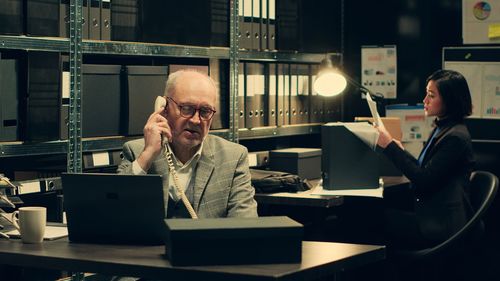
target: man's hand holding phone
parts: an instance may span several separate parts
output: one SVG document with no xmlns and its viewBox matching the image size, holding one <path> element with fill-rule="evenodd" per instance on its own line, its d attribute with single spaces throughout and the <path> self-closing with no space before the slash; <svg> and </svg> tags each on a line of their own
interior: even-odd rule
<svg viewBox="0 0 500 281">
<path fill-rule="evenodd" d="M 137 158 L 138 163 L 144 171 L 148 170 L 152 162 L 161 152 L 164 142 L 172 140 L 172 134 L 166 118 L 166 108 L 167 104 L 165 98 L 161 97 L 157 97 L 157 101 L 155 103 L 155 110 L 149 117 L 145 125 L 143 130 L 145 145 L 144 149 L 140 156 Z M 159 99 L 163 99 L 162 103 Z"/>
</svg>

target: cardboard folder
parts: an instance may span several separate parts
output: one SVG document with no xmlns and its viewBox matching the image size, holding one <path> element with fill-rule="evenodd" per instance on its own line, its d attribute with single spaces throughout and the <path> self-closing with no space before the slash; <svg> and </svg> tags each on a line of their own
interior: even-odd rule
<svg viewBox="0 0 500 281">
<path fill-rule="evenodd" d="M 98 40 L 100 40 L 101 35 L 101 16 L 100 11 L 101 7 L 100 0 L 88 0 L 90 1 L 89 8 L 89 39 Z"/>
<path fill-rule="evenodd" d="M 242 11 L 243 15 L 243 20 L 240 25 L 241 36 L 240 39 L 239 44 L 240 42 L 240 48 L 250 50 L 253 48 L 252 43 L 252 37 L 253 39 L 252 32 L 252 0 L 240 0 L 242 1 L 241 6 L 243 7 Z"/>
<path fill-rule="evenodd" d="M 311 86 L 311 94 L 310 117 L 310 121 L 313 123 L 320 123 L 324 122 L 324 97 L 320 95 L 315 91 L 313 86 Z M 311 65 L 311 84 L 313 85 L 316 78 L 319 67 L 318 65 Z"/>
<path fill-rule="evenodd" d="M 275 1 L 277 0 L 267 0 L 268 2 L 268 22 L 267 29 L 268 39 L 267 41 L 268 45 L 267 49 L 270 50 L 275 50 L 276 48 L 276 18 Z"/>
<path fill-rule="evenodd" d="M 245 68 L 245 62 L 240 62 L 238 65 L 239 69 L 238 70 L 238 88 L 237 105 L 237 109 L 235 113 L 238 117 L 238 127 L 241 128 L 245 128 L 245 93 L 246 89 Z"/>
<path fill-rule="evenodd" d="M 277 67 L 276 63 L 268 63 L 268 89 L 267 94 L 268 92 L 267 102 L 268 106 L 267 109 L 268 117 L 268 121 L 267 126 L 276 126 L 277 122 Z"/>
<path fill-rule="evenodd" d="M 310 86 L 309 76 L 310 70 L 309 65 L 303 64 L 297 64 L 297 106 L 298 114 L 297 123 L 301 124 L 310 123 L 310 103 L 311 105 Z"/>
<path fill-rule="evenodd" d="M 213 58 L 209 60 L 209 66 L 210 76 L 214 81 L 216 83 L 216 87 L 219 89 L 218 94 L 216 106 L 216 112 L 212 120 L 211 129 L 219 129 L 228 128 L 229 106 L 229 84 L 228 80 L 229 72 L 229 65 L 227 61 L 223 61 L 218 59 Z"/>
<path fill-rule="evenodd" d="M 246 84 L 245 109 L 246 113 L 245 122 L 247 128 L 253 128 L 263 126 L 265 118 L 264 102 L 265 94 L 264 96 L 265 88 L 264 65 L 260 63 L 246 63 L 246 70 L 245 74 Z"/>
<path fill-rule="evenodd" d="M 252 42 L 252 48 L 250 49 L 256 50 L 260 50 L 261 36 L 261 10 L 260 1 L 262 0 L 252 0 L 252 17 L 251 24 L 252 34 L 251 38 Z"/>
<path fill-rule="evenodd" d="M 59 124 L 59 138 L 63 140 L 64 139 L 68 139 L 69 112 L 70 88 L 70 75 L 69 56 L 65 55 L 61 55 L 61 64 L 60 79 L 61 83 L 60 92 L 60 105 L 59 109 L 60 113 Z"/>
<path fill-rule="evenodd" d="M 101 0 L 100 11 L 100 39 L 103 40 L 110 40 L 111 38 L 111 0 Z"/>
<path fill-rule="evenodd" d="M 289 74 L 290 80 L 290 124 L 298 124 L 299 122 L 300 117 L 299 113 L 298 88 L 298 65 L 296 64 L 291 64 L 290 67 L 290 76 Z"/>
</svg>

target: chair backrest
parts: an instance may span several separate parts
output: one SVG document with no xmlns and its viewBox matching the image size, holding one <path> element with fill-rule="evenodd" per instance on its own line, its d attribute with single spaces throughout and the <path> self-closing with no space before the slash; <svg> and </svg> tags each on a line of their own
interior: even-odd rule
<svg viewBox="0 0 500 281">
<path fill-rule="evenodd" d="M 445 241 L 431 248 L 413 251 L 399 251 L 394 254 L 408 260 L 415 260 L 428 259 L 438 255 L 464 239 L 478 224 L 483 224 L 481 219 L 495 198 L 499 183 L 499 179 L 492 173 L 484 171 L 476 171 L 471 174 L 469 190 L 469 194 L 470 202 L 474 211 L 473 215 L 467 223 L 455 234 Z"/>
</svg>

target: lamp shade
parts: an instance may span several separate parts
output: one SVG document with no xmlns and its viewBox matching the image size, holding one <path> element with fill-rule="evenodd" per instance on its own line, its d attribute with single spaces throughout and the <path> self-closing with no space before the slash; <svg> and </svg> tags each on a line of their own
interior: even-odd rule
<svg viewBox="0 0 500 281">
<path fill-rule="evenodd" d="M 320 70 L 315 80 L 313 85 L 314 89 L 319 95 L 326 96 L 335 96 L 343 92 L 347 86 L 347 80 L 345 76 L 341 72 L 334 68 L 332 63 L 330 59 L 326 59 L 321 62 Z"/>
</svg>

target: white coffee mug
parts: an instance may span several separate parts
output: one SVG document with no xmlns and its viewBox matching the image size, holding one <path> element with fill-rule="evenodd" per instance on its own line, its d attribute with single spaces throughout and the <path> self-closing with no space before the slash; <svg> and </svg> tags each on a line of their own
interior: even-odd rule
<svg viewBox="0 0 500 281">
<path fill-rule="evenodd" d="M 46 221 L 46 207 L 22 207 L 12 213 L 12 222 L 13 224 L 19 232 L 23 243 L 42 243 L 45 231 Z"/>
</svg>

